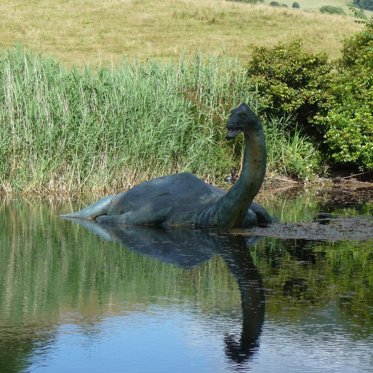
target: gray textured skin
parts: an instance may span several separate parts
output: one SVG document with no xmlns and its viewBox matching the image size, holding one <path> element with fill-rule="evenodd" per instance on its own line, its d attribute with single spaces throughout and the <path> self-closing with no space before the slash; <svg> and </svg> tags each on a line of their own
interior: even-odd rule
<svg viewBox="0 0 373 373">
<path fill-rule="evenodd" d="M 271 218 L 264 208 L 252 201 L 261 187 L 264 178 L 266 163 L 266 151 L 263 130 L 260 120 L 250 109 L 246 104 L 242 104 L 232 111 L 227 126 L 227 139 L 235 138 L 240 131 L 244 133 L 245 144 L 244 159 L 241 175 L 237 182 L 228 192 L 205 183 L 194 175 L 189 173 L 180 173 L 150 180 L 136 186 L 126 192 L 106 197 L 78 212 L 63 215 L 61 217 L 94 220 L 101 223 L 125 225 L 144 225 L 168 227 L 173 226 L 187 226 L 223 228 L 248 227 L 267 224 L 271 222 Z"/>
</svg>

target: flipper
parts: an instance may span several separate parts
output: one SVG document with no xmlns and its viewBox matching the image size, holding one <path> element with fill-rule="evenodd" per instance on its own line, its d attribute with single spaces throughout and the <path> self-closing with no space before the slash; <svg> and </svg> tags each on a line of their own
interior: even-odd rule
<svg viewBox="0 0 373 373">
<path fill-rule="evenodd" d="M 266 209 L 257 203 L 256 202 L 252 202 L 250 206 L 250 210 L 254 212 L 256 216 L 257 220 L 257 225 L 261 226 L 265 226 L 273 222 L 273 220 L 269 213 L 266 210 Z"/>
</svg>

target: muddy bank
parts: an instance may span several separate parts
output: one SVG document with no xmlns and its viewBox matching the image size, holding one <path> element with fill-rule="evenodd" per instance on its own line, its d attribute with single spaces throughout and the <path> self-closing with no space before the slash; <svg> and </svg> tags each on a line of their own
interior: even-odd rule
<svg viewBox="0 0 373 373">
<path fill-rule="evenodd" d="M 329 218 L 327 217 L 317 222 L 297 223 L 275 223 L 265 228 L 256 228 L 240 232 L 239 235 L 256 236 L 269 237 L 285 239 L 300 239 L 324 241 L 359 240 L 372 240 L 373 245 L 373 218 L 362 216 L 355 216 L 357 217 L 333 218 Z"/>
<path fill-rule="evenodd" d="M 355 178 L 345 179 L 328 179 L 324 178 L 308 184 L 300 183 L 286 177 L 272 177 L 264 183 L 257 199 L 260 200 L 264 200 L 280 196 L 289 197 L 298 195 L 308 190 L 311 194 L 312 192 L 318 200 L 323 201 L 331 205 L 351 205 L 363 202 L 373 202 L 373 182 L 369 181 L 360 181 Z"/>
<path fill-rule="evenodd" d="M 373 240 L 373 216 L 336 216 L 333 212 L 339 209 L 354 208 L 358 205 L 364 203 L 372 204 L 373 210 L 373 183 L 369 181 L 360 181 L 354 178 L 338 179 L 334 180 L 330 179 L 322 179 L 318 183 L 307 186 L 308 185 L 298 184 L 283 178 L 277 179 L 266 185 L 259 199 L 265 200 L 270 199 L 276 196 L 276 198 L 295 197 L 304 193 L 306 189 L 309 189 L 309 193 L 313 194 L 322 207 L 322 211 L 315 217 L 313 222 L 289 223 L 276 222 L 266 228 L 255 228 L 241 232 L 240 234 L 252 236 L 253 235 L 286 239 L 300 239 L 330 241 L 349 240 Z"/>
</svg>

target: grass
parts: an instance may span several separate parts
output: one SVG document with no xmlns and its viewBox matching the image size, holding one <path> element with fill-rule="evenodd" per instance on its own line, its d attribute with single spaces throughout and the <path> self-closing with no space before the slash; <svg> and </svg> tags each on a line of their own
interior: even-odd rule
<svg viewBox="0 0 373 373">
<path fill-rule="evenodd" d="M 248 88 L 245 70 L 238 61 L 226 58 L 203 60 L 197 55 L 193 61 L 180 60 L 178 64 L 149 61 L 145 63 L 127 62 L 116 68 L 105 68 L 95 72 L 89 69 L 65 68 L 53 60 L 27 53 L 20 49 L 12 49 L 0 56 L 0 175 L 0 189 L 8 193 L 50 194 L 54 193 L 70 195 L 82 192 L 101 194 L 126 189 L 137 183 L 156 176 L 183 171 L 191 171 L 207 181 L 221 185 L 233 166 L 239 168 L 242 146 L 240 141 L 229 143 L 224 140 L 226 119 L 233 106 L 242 101 L 250 103 L 258 110 Z M 275 132 L 276 123 L 267 126 L 268 170 L 299 177 L 303 179 L 308 178 L 315 172 L 314 161 L 318 154 L 303 137 L 288 138 L 280 129 Z M 292 162 L 302 168 L 288 167 Z M 313 154 L 312 163 L 307 154 Z"/>
<path fill-rule="evenodd" d="M 125 58 L 137 58 L 143 60 L 150 58 L 172 59 L 177 60 L 181 54 L 191 57 L 197 52 L 215 56 L 228 55 L 247 59 L 250 55 L 253 45 L 272 46 L 280 42 L 287 42 L 300 37 L 309 51 L 314 52 L 324 51 L 332 58 L 338 57 L 342 41 L 360 28 L 351 17 L 325 15 L 284 8 L 279 9 L 264 5 L 253 5 L 220 0 L 171 0 L 165 1 L 141 0 L 95 0 L 56 1 L 42 0 L 37 1 L 5 0 L 0 3 L 2 18 L 0 26 L 0 45 L 4 48 L 12 47 L 17 43 L 22 44 L 25 48 L 52 56 L 66 64 L 100 66 L 120 63 Z M 324 1 L 322 5 L 329 4 L 329 1 Z"/>
<path fill-rule="evenodd" d="M 224 123 L 230 109 L 242 100 L 254 104 L 252 93 L 248 91 L 244 65 L 255 45 L 268 46 L 302 37 L 306 50 L 313 52 L 325 51 L 332 59 L 339 56 L 342 40 L 361 28 L 351 17 L 331 16 L 296 10 L 218 0 L 170 0 L 166 2 L 147 0 L 118 0 L 34 1 L 6 0 L 1 2 L 0 42 L 3 48 L 0 57 L 0 191 L 6 192 L 76 194 L 82 192 L 98 194 L 122 190 L 151 177 L 188 170 L 210 182 L 221 185 L 233 166 L 239 168 L 242 145 L 239 141 L 228 145 L 223 139 Z M 308 140 L 296 134 L 290 138 L 282 126 L 284 119 L 274 119 L 274 123 L 267 123 L 268 149 L 268 169 L 270 173 L 280 173 L 304 179 L 312 178 L 319 166 L 318 154 Z M 25 48 L 13 49 L 17 43 Z"/>
<path fill-rule="evenodd" d="M 314 146 L 307 138 L 299 133 L 296 129 L 291 136 L 288 127 L 290 119 L 282 118 L 273 118 L 266 124 L 267 157 L 269 166 L 269 171 L 299 179 L 304 180 L 312 179 L 315 175 L 316 170 L 320 171 L 321 158 Z"/>
</svg>

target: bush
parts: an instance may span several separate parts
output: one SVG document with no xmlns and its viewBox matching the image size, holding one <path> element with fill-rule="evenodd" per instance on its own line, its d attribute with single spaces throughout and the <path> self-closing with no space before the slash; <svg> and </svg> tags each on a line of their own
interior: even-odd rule
<svg viewBox="0 0 373 373">
<path fill-rule="evenodd" d="M 216 58 L 202 61 L 197 54 L 195 62 L 179 60 L 179 64 L 150 61 L 142 63 L 125 61 L 116 68 L 89 69 L 65 68 L 53 60 L 18 49 L 0 52 L 0 191 L 31 193 L 77 193 L 103 194 L 125 189 L 147 179 L 166 174 L 189 170 L 208 181 L 220 184 L 233 165 L 240 165 L 242 149 L 242 137 L 234 142 L 224 141 L 224 125 L 232 107 L 240 102 L 247 102 L 257 113 L 258 109 L 247 84 L 246 70 L 237 60 Z M 269 163 L 269 171 L 282 172 L 301 179 L 310 177 L 310 173 L 316 161 L 307 158 L 310 154 L 315 155 L 309 143 L 295 134 L 291 135 L 275 128 L 276 122 L 271 122 L 271 134 L 267 140 L 267 147 L 278 152 Z"/>
<path fill-rule="evenodd" d="M 342 51 L 342 56 L 340 62 L 340 69 L 354 69 L 359 70 L 360 66 L 368 68 L 372 68 L 373 64 L 373 49 L 373 17 L 369 20 L 365 19 L 360 19 L 359 23 L 364 23 L 366 28 L 351 38 L 345 41 Z"/>
<path fill-rule="evenodd" d="M 292 8 L 297 9 L 301 8 L 300 7 L 299 3 L 298 2 L 294 2 L 292 5 Z"/>
<path fill-rule="evenodd" d="M 320 7 L 320 12 L 323 13 L 331 14 L 344 15 L 345 13 L 343 9 L 344 8 L 333 6 L 327 5 Z"/>
<path fill-rule="evenodd" d="M 339 62 L 338 69 L 331 87 L 331 94 L 327 103 L 328 113 L 319 119 L 326 126 L 325 141 L 330 147 L 332 159 L 339 164 L 351 164 L 364 169 L 373 168 L 373 23 L 366 23 L 366 29 L 347 41 L 346 40 L 342 53 L 342 57 Z"/>
<path fill-rule="evenodd" d="M 373 0 L 354 0 L 353 3 L 356 6 L 360 8 L 369 10 L 373 10 Z"/>
<path fill-rule="evenodd" d="M 331 66 L 325 54 L 313 54 L 303 51 L 302 41 L 296 41 L 286 45 L 281 44 L 272 48 L 260 47 L 254 49 L 252 58 L 248 65 L 249 84 L 258 94 L 258 100 L 264 108 L 264 112 L 268 116 L 286 117 L 293 116 L 298 122 L 302 131 L 322 139 L 322 134 L 318 132 L 320 128 L 312 127 L 315 115 L 321 112 L 327 98 L 327 89 L 330 83 L 331 72 Z"/>
<path fill-rule="evenodd" d="M 346 42 L 342 51 L 342 58 L 337 63 L 331 64 L 323 54 L 307 54 L 302 47 L 302 43 L 298 41 L 285 45 L 281 44 L 272 48 L 256 48 L 248 65 L 249 85 L 256 94 L 266 116 L 279 118 L 291 116 L 295 118 L 302 133 L 310 135 L 314 142 L 320 144 L 326 158 L 336 165 L 344 164 L 362 169 L 373 169 L 373 21 L 366 21 L 365 29 Z M 295 135 L 295 126 L 286 128 Z"/>
<path fill-rule="evenodd" d="M 285 4 L 281 4 L 276 1 L 271 1 L 269 5 L 275 7 L 289 7 Z"/>
</svg>

